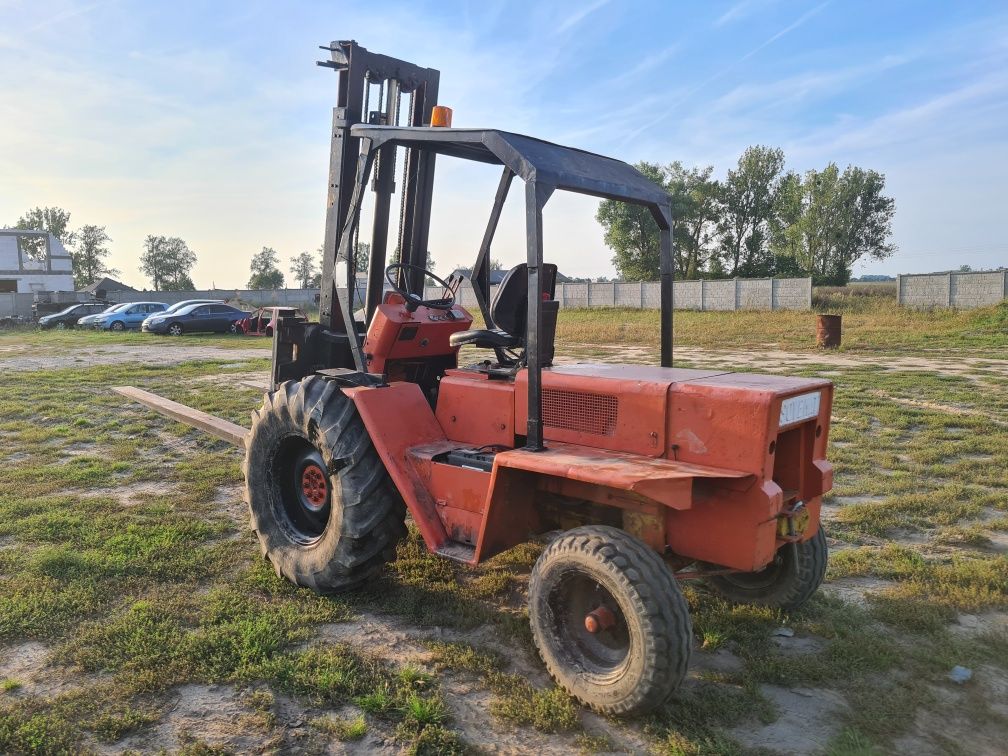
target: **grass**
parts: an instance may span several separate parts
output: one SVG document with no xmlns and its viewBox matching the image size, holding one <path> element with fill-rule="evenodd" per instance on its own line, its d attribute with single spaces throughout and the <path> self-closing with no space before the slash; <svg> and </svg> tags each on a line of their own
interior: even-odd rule
<svg viewBox="0 0 1008 756">
<path fill-rule="evenodd" d="M 827 307 L 843 316 L 842 352 L 863 353 L 901 353 L 923 351 L 933 354 L 971 354 L 990 357 L 1008 346 L 1008 304 L 967 311 L 944 310 L 918 311 L 901 308 L 893 302 L 882 300 L 848 307 Z M 745 347 L 776 348 L 800 351 L 814 351 L 816 322 L 814 313 L 799 311 L 760 312 L 756 311 L 724 312 L 676 311 L 674 315 L 674 336 L 676 345 L 719 349 Z M 631 345 L 659 350 L 660 316 L 657 310 L 601 309 L 563 310 L 558 319 L 557 344 Z"/>
<path fill-rule="evenodd" d="M 543 739 L 587 752 L 619 747 L 627 727 L 662 753 L 742 753 L 739 731 L 761 727 L 779 716 L 765 685 L 833 690 L 847 701 L 825 750 L 835 754 L 884 753 L 922 717 L 955 720 L 976 731 L 1006 726 L 989 698 L 967 687 L 959 704 L 937 693 L 955 663 L 975 669 L 977 687 L 1008 659 L 1008 637 L 996 630 L 960 631 L 962 613 L 994 618 L 1008 609 L 1008 557 L 996 546 L 1008 523 L 1008 426 L 1008 379 L 980 360 L 968 375 L 829 365 L 804 365 L 790 372 L 814 376 L 828 371 L 837 385 L 829 455 L 836 468 L 836 488 L 826 503 L 828 531 L 835 539 L 827 584 L 869 586 L 861 604 L 824 594 L 794 615 L 723 603 L 695 584 L 686 589 L 701 657 L 726 654 L 736 662 L 724 671 L 699 671 L 660 712 L 631 726 L 590 720 L 565 692 L 524 672 L 541 669 L 531 645 L 523 596 L 525 580 L 543 544 L 527 543 L 471 570 L 428 554 L 415 530 L 399 548 L 397 560 L 362 592 L 325 598 L 289 586 L 260 557 L 241 511 L 239 453 L 221 443 L 109 394 L 108 385 L 135 384 L 244 424 L 261 393 L 229 383 L 226 377 L 266 369 L 266 342 L 226 337 L 187 337 L 163 343 L 263 348 L 263 357 L 218 357 L 163 366 L 135 362 L 0 373 L 0 642 L 11 655 L 25 643 L 43 643 L 56 692 L 39 692 L 34 672 L 0 672 L 0 753 L 55 753 L 94 749 L 105 743 L 150 743 L 156 727 L 169 721 L 172 696 L 183 685 L 213 685 L 236 690 L 245 715 L 233 726 L 263 741 L 289 745 L 290 709 L 303 712 L 312 746 L 377 737 L 413 753 L 462 753 L 468 748 L 448 681 L 487 691 L 491 716 L 527 743 Z M 844 311 L 848 351 L 883 354 L 927 348 L 955 355 L 994 355 L 1007 339 L 1003 307 L 969 313 L 890 313 L 883 302 L 857 302 Z M 679 313 L 676 322 L 682 343 L 807 347 L 809 313 Z M 562 337 L 583 342 L 657 343 L 655 313 L 633 311 L 567 311 L 561 317 Z M 24 343 L 2 333 L 0 346 L 63 356 L 116 344 L 151 343 L 144 335 L 32 333 Z M 416 639 L 417 651 L 378 653 L 353 634 L 334 642 L 326 630 L 364 614 L 385 617 Z M 218 753 L 221 739 L 200 731 L 180 740 L 181 753 Z M 772 633 L 784 624 L 808 645 L 789 652 Z"/>
<path fill-rule="evenodd" d="M 315 728 L 332 735 L 341 741 L 357 741 L 363 738 L 367 733 L 367 722 L 363 716 L 358 716 L 351 719 L 336 719 L 328 717 L 318 717 L 312 720 L 312 724 Z"/>
</svg>

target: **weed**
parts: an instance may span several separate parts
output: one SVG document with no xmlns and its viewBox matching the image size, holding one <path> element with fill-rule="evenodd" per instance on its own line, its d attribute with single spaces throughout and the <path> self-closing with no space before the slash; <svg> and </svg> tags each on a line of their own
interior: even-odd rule
<svg viewBox="0 0 1008 756">
<path fill-rule="evenodd" d="M 871 741 L 856 729 L 847 726 L 828 745 L 826 751 L 827 756 L 880 756 L 882 752 L 873 745 Z"/>
<path fill-rule="evenodd" d="M 491 702 L 490 711 L 496 716 L 517 725 L 527 724 L 542 732 L 559 732 L 572 730 L 579 726 L 578 710 L 569 694 L 558 686 L 542 690 L 535 688 L 523 678 L 513 674 L 494 686 L 499 696 Z"/>
<path fill-rule="evenodd" d="M 312 726 L 321 731 L 332 735 L 341 741 L 354 741 L 362 739 L 367 733 L 367 722 L 363 716 L 358 716 L 352 719 L 336 719 L 325 716 L 311 720 Z"/>
<path fill-rule="evenodd" d="M 358 696 L 354 699 L 354 703 L 365 712 L 378 715 L 385 714 L 394 708 L 396 703 L 394 692 L 389 684 L 385 683 L 377 686 L 371 690 Z"/>
<path fill-rule="evenodd" d="M 260 688 L 252 691 L 245 696 L 245 703 L 252 708 L 261 711 L 266 711 L 271 710 L 275 702 L 275 698 L 271 691 Z"/>
<path fill-rule="evenodd" d="M 461 756 L 469 750 L 458 733 L 441 725 L 434 725 L 423 728 L 406 752 L 411 756 Z"/>
<path fill-rule="evenodd" d="M 614 745 L 609 735 L 604 733 L 598 734 L 579 733 L 575 738 L 575 743 L 580 751 L 587 754 L 610 752 L 614 750 Z"/>
<path fill-rule="evenodd" d="M 415 693 L 409 693 L 406 697 L 402 707 L 405 723 L 419 730 L 429 725 L 442 724 L 448 717 L 448 711 L 440 696 L 426 696 Z"/>
</svg>

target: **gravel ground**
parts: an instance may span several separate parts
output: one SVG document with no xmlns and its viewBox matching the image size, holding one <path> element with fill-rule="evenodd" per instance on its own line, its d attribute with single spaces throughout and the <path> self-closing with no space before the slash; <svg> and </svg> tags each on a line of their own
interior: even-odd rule
<svg viewBox="0 0 1008 756">
<path fill-rule="evenodd" d="M 90 350 L 76 350 L 72 352 L 34 352 L 27 350 L 0 350 L 0 370 L 18 372 L 79 367 L 89 367 L 134 362 L 140 362 L 151 365 L 170 365 L 195 360 L 226 360 L 230 362 L 242 362 L 246 360 L 268 358 L 271 351 L 263 348 L 225 348 L 207 345 L 203 346 L 117 345 L 113 344 Z"/>
</svg>

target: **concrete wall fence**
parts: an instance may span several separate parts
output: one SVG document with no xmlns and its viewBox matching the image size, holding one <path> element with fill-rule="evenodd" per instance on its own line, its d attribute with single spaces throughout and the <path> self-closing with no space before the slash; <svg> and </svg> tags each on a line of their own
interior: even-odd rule
<svg viewBox="0 0 1008 756">
<path fill-rule="evenodd" d="M 675 281 L 673 294 L 676 309 L 725 311 L 740 310 L 810 310 L 812 301 L 811 278 L 768 279 L 690 280 Z M 556 297 L 562 308 L 620 307 L 638 309 L 660 309 L 660 282 L 604 282 L 600 283 L 562 283 L 557 285 Z M 313 309 L 319 289 L 228 290 L 110 292 L 107 297 L 111 302 L 144 301 L 158 301 L 170 304 L 184 300 L 204 298 L 237 301 L 249 306 L 281 305 Z M 0 294 L 0 318 L 16 316 L 31 318 L 33 294 Z M 53 301 L 69 304 L 89 300 L 89 295 L 76 292 L 59 292 L 52 295 Z M 457 299 L 463 306 L 475 308 L 477 304 L 475 294 L 469 282 L 465 281 Z M 440 294 L 440 288 L 432 287 L 426 290 L 425 296 L 436 299 Z M 363 289 L 358 289 L 358 298 L 362 297 Z M 496 288 L 491 286 L 491 300 Z"/>
<path fill-rule="evenodd" d="M 900 305 L 915 308 L 931 308 L 948 307 L 960 309 L 967 309 L 995 305 L 1008 298 L 1008 269 L 999 271 L 977 272 L 953 272 L 926 274 L 902 274 L 897 279 L 897 297 Z"/>
<path fill-rule="evenodd" d="M 683 310 L 775 310 L 782 309 L 811 310 L 812 288 L 810 277 L 789 279 L 735 279 L 708 281 L 704 280 L 684 280 L 675 282 L 673 293 L 675 308 Z M 555 296 L 562 308 L 619 307 L 637 309 L 660 309 L 660 282 L 604 282 L 600 283 L 557 283 Z M 467 307 L 476 307 L 475 294 L 466 280 L 460 293 L 460 303 Z M 439 289 L 429 288 L 425 294 L 429 297 L 438 297 Z M 496 288 L 491 286 L 491 299 Z"/>
</svg>

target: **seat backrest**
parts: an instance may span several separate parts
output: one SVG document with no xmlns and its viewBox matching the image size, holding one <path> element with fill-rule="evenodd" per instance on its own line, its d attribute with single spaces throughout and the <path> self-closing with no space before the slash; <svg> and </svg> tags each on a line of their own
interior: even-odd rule
<svg viewBox="0 0 1008 756">
<path fill-rule="evenodd" d="M 493 321 L 493 325 L 511 335 L 524 338 L 526 329 L 528 301 L 528 272 L 526 263 L 522 263 L 509 270 L 500 283 L 490 308 L 490 314 Z M 555 288 L 557 265 L 544 263 L 541 278 L 543 293 L 548 294 L 548 299 L 553 299 Z"/>
</svg>

